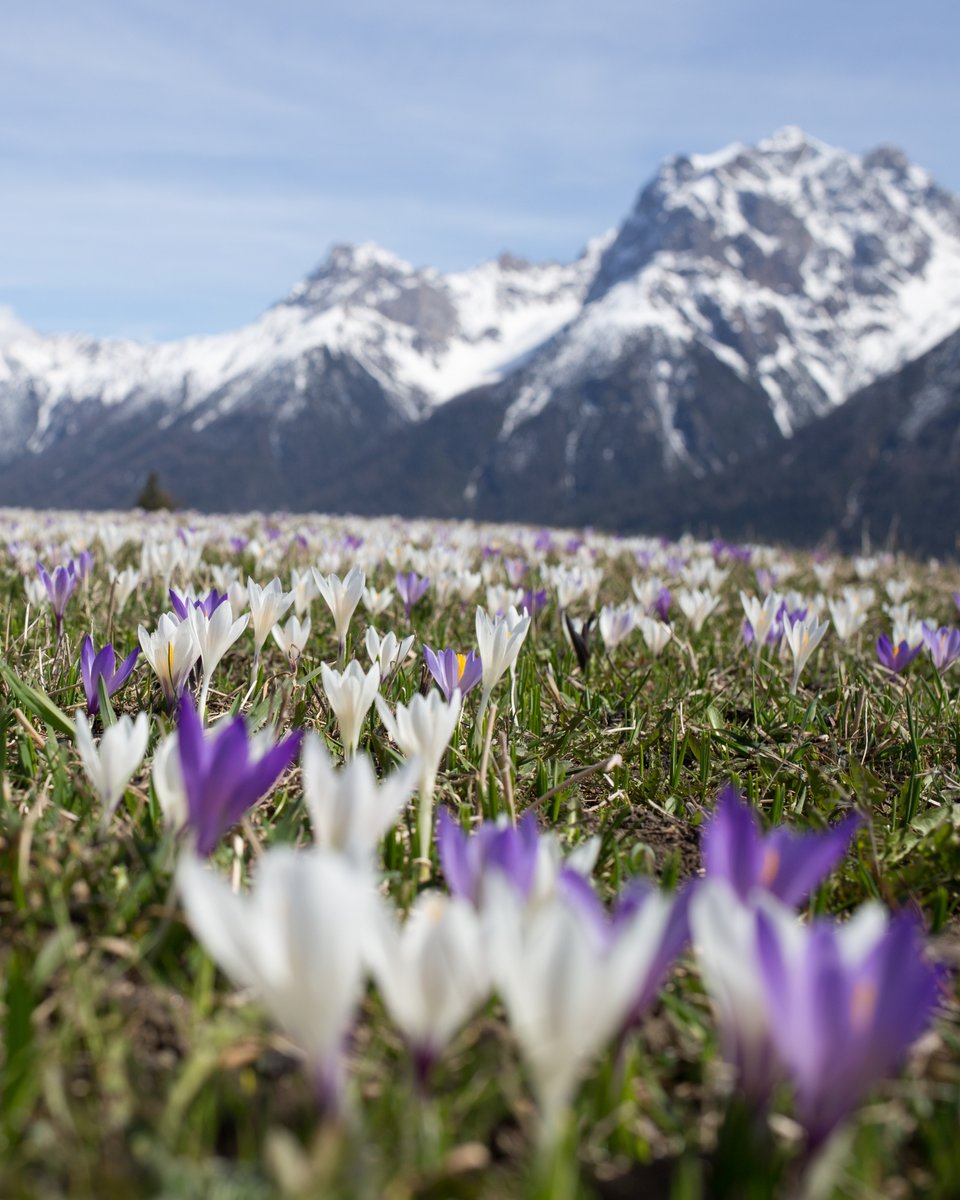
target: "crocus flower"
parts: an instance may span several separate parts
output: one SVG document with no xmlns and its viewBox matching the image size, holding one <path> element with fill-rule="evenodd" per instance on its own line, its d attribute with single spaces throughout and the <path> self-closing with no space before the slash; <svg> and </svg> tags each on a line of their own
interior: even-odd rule
<svg viewBox="0 0 960 1200">
<path fill-rule="evenodd" d="M 190 622 L 177 622 L 168 613 L 160 617 L 155 633 L 150 633 L 142 625 L 138 627 L 138 635 L 144 655 L 157 675 L 169 710 L 173 709 L 200 654 L 194 630 Z"/>
<path fill-rule="evenodd" d="M 465 655 L 452 649 L 435 652 L 429 647 L 424 646 L 424 657 L 428 668 L 448 703 L 452 698 L 453 692 L 459 690 L 462 698 L 479 683 L 482 677 L 482 664 L 475 651 L 471 650 Z"/>
<path fill-rule="evenodd" d="M 861 605 L 855 594 L 829 599 L 828 605 L 836 634 L 841 641 L 847 641 L 859 631 L 867 619 L 868 613 L 865 607 Z"/>
<path fill-rule="evenodd" d="M 139 646 L 117 666 L 115 653 L 111 642 L 97 652 L 91 636 L 86 634 L 81 645 L 80 658 L 81 678 L 87 702 L 87 714 L 93 716 L 99 714 L 99 682 L 102 677 L 107 696 L 111 696 L 124 684 L 131 673 L 140 653 Z"/>
<path fill-rule="evenodd" d="M 214 729 L 205 731 L 190 696 L 186 693 L 180 704 L 177 738 L 180 767 L 187 804 L 187 824 L 195 836 L 197 854 L 204 857 L 212 853 L 222 837 L 263 797 L 297 756 L 303 735 L 301 731 L 294 731 L 259 757 L 254 756 L 243 716 L 238 716 L 222 723 Z"/>
<path fill-rule="evenodd" d="M 406 615 L 409 621 L 413 607 L 426 593 L 430 585 L 430 578 L 421 578 L 416 572 L 412 571 L 406 574 L 397 571 L 396 578 L 396 584 L 397 590 L 404 604 Z"/>
<path fill-rule="evenodd" d="M 516 826 L 492 821 L 483 821 L 473 834 L 467 834 L 446 810 L 441 809 L 437 824 L 437 845 L 442 870 L 450 891 L 476 905 L 482 902 L 485 881 L 493 871 L 506 879 L 524 901 L 530 896 L 535 882 L 539 838 L 536 818 L 532 812 L 525 813 Z"/>
<path fill-rule="evenodd" d="M 380 681 L 379 663 L 374 663 L 366 674 L 357 659 L 352 659 L 342 673 L 321 663 L 321 679 L 325 693 L 339 724 L 345 759 L 351 758 L 357 749 L 362 724 L 378 692 Z"/>
<path fill-rule="evenodd" d="M 749 1103 L 758 1107 L 766 1103 L 780 1076 L 779 1064 L 773 1042 L 757 947 L 755 908 L 744 903 L 726 878 L 708 878 L 695 888 L 690 901 L 689 916 L 691 933 L 700 973 L 712 1003 L 723 1056 L 736 1068 L 739 1085 Z"/>
<path fill-rule="evenodd" d="M 267 849 L 258 861 L 252 892 L 235 895 L 227 881 L 189 853 L 180 856 L 175 877 L 189 925 L 205 949 L 237 986 L 252 989 L 284 1032 L 304 1051 L 318 1101 L 325 1115 L 335 1116 L 341 1108 L 343 1083 L 343 1044 L 362 994 L 366 952 L 378 914 L 377 898 L 367 877 L 336 856 L 278 846 Z"/>
<path fill-rule="evenodd" d="M 625 1020 L 624 1031 L 638 1026 L 654 1002 L 670 966 L 683 950 L 690 938 L 689 919 L 689 904 L 696 887 L 695 883 L 683 888 L 673 895 L 661 892 L 644 879 L 637 879 L 628 884 L 617 900 L 611 916 L 611 924 L 614 936 L 643 909 L 653 910 L 665 902 L 670 906 L 666 921 L 661 923 L 659 910 L 652 915 L 660 930 L 659 940 L 654 939 L 653 951 L 640 978 L 633 1002 Z M 583 878 L 568 870 L 564 874 L 564 886 L 569 890 L 575 879 Z"/>
<path fill-rule="evenodd" d="M 598 627 L 605 646 L 608 651 L 615 649 L 634 630 L 636 622 L 634 607 L 628 603 L 619 606 L 611 605 L 604 605 L 600 611 L 598 623 Z"/>
<path fill-rule="evenodd" d="M 149 735 L 149 716 L 142 711 L 134 721 L 126 714 L 105 730 L 98 746 L 94 742 L 88 721 L 83 712 L 77 712 L 75 717 L 76 743 L 84 769 L 100 797 L 104 811 L 104 824 L 108 821 L 118 805 L 131 779 L 138 769 L 146 752 Z"/>
<path fill-rule="evenodd" d="M 388 915 L 379 926 L 380 935 L 371 945 L 371 966 L 389 1014 L 411 1049 L 417 1082 L 424 1089 L 434 1065 L 459 1028 L 486 999 L 492 987 L 481 920 L 472 906 L 458 897 L 427 890 L 418 897 L 401 929 Z"/>
<path fill-rule="evenodd" d="M 224 594 L 211 606 L 198 603 L 187 610 L 186 622 L 192 627 L 203 670 L 203 680 L 199 703 L 200 719 L 204 717 L 211 678 L 225 653 L 240 637 L 249 623 L 250 614 L 245 613 L 234 622 L 232 605 Z"/>
<path fill-rule="evenodd" d="M 363 570 L 358 566 L 354 566 L 343 579 L 333 573 L 322 575 L 315 566 L 313 570 L 314 578 L 318 592 L 325 602 L 333 617 L 338 643 L 338 662 L 344 663 L 346 651 L 346 639 L 352 617 L 364 591 L 365 577 Z"/>
<path fill-rule="evenodd" d="M 643 615 L 638 618 L 637 624 L 648 650 L 654 658 L 659 657 L 673 636 L 672 626 L 658 619 Z"/>
<path fill-rule="evenodd" d="M 119 573 L 112 565 L 108 569 L 108 575 L 113 589 L 115 612 L 118 616 L 123 610 L 130 597 L 140 582 L 140 572 L 133 567 L 129 567 Z"/>
<path fill-rule="evenodd" d="M 321 739 L 315 734 L 308 734 L 304 742 L 302 757 L 303 796 L 308 811 L 315 844 L 320 848 L 342 854 L 358 867 L 369 867 L 376 849 L 385 833 L 393 826 L 416 786 L 420 764 L 414 759 L 379 782 L 367 756 L 356 756 L 342 769 L 335 769 Z"/>
<path fill-rule="evenodd" d="M 37 562 L 37 572 L 43 584 L 55 616 L 57 642 L 61 640 L 64 611 L 77 580 L 76 568 L 72 559 L 67 566 L 58 565 L 54 568 L 52 577 L 41 563 Z"/>
<path fill-rule="evenodd" d="M 476 633 L 482 667 L 482 693 L 477 719 L 478 736 L 492 691 L 503 675 L 516 661 L 530 625 L 530 618 L 528 614 L 513 621 L 506 617 L 492 620 L 482 608 L 478 607 L 476 611 Z"/>
<path fill-rule="evenodd" d="M 924 643 L 938 672 L 943 672 L 960 657 L 960 629 L 956 628 L 944 627 L 934 630 L 924 624 L 923 629 Z"/>
<path fill-rule="evenodd" d="M 906 912 L 890 920 L 878 905 L 867 904 L 843 925 L 826 919 L 799 926 L 788 911 L 773 907 L 759 910 L 755 917 L 762 985 L 772 1040 L 795 1088 L 795 1115 L 806 1130 L 812 1147 L 817 1147 L 852 1112 L 872 1086 L 900 1065 L 910 1045 L 928 1025 L 937 1006 L 941 972 L 924 959 L 923 938 L 914 917 Z"/>
<path fill-rule="evenodd" d="M 380 615 L 388 609 L 392 603 L 394 595 L 393 589 L 386 588 L 378 591 L 365 586 L 362 591 L 362 600 L 365 610 L 373 616 Z"/>
<path fill-rule="evenodd" d="M 532 1080 L 542 1119 L 542 1142 L 551 1146 L 562 1133 L 564 1117 L 579 1081 L 603 1046 L 623 1027 L 647 970 L 656 957 L 669 914 L 668 904 L 651 904 L 638 911 L 612 939 L 599 936 L 594 922 L 558 893 L 537 906 L 517 912 L 516 892 L 501 879 L 491 878 L 483 908 L 493 977 Z"/>
<path fill-rule="evenodd" d="M 302 621 L 295 615 L 290 615 L 284 627 L 278 623 L 273 626 L 272 635 L 277 645 L 291 664 L 296 664 L 302 654 L 311 632 L 311 619 L 309 615 Z"/>
<path fill-rule="evenodd" d="M 860 822 L 859 814 L 853 813 L 826 832 L 804 834 L 782 824 L 764 836 L 754 811 L 731 784 L 720 792 L 714 814 L 703 828 L 701 847 L 706 876 L 711 880 L 722 880 L 732 888 L 741 901 L 748 902 L 757 888 L 771 894 L 787 905 L 799 905 L 843 857 Z"/>
<path fill-rule="evenodd" d="M 391 738 L 408 758 L 417 758 L 419 762 L 418 790 L 419 794 L 419 817 L 418 821 L 420 857 L 425 874 L 427 869 L 432 832 L 433 795 L 437 773 L 458 721 L 460 713 L 460 694 L 455 692 L 449 704 L 434 690 L 426 696 L 416 693 L 407 705 L 398 704 L 394 715 L 379 693 L 375 698 L 376 707 Z"/>
<path fill-rule="evenodd" d="M 887 669 L 893 673 L 899 674 L 916 658 L 922 647 L 923 643 L 911 647 L 908 641 L 902 639 L 896 647 L 886 634 L 881 634 L 876 643 L 877 656 L 881 664 Z"/>
<path fill-rule="evenodd" d="M 546 606 L 548 598 L 547 593 L 545 589 L 538 589 L 528 588 L 524 590 L 520 605 L 521 609 L 524 609 L 533 616 L 542 610 Z"/>
<path fill-rule="evenodd" d="M 790 649 L 794 661 L 794 665 L 790 688 L 791 695 L 796 693 L 801 673 L 808 660 L 826 633 L 829 626 L 829 621 L 818 622 L 815 616 L 793 619 L 785 617 L 783 627 L 784 636 Z"/>
<path fill-rule="evenodd" d="M 753 596 L 741 591 L 740 598 L 749 630 L 749 637 L 745 637 L 746 642 L 753 645 L 755 654 L 758 659 L 781 609 L 782 599 L 776 592 L 770 592 L 762 602 Z"/>
<path fill-rule="evenodd" d="M 193 608 L 201 610 L 205 616 L 209 618 L 217 608 L 221 604 L 227 599 L 226 593 L 221 593 L 214 587 L 207 596 L 200 598 L 191 597 L 188 592 L 183 598 L 172 587 L 167 591 L 173 610 L 181 620 L 187 620 L 188 612 Z"/>
<path fill-rule="evenodd" d="M 400 641 L 392 631 L 388 631 L 382 638 L 374 626 L 368 626 L 365 636 L 365 645 L 370 661 L 379 663 L 382 684 L 386 683 L 397 669 L 401 667 L 406 660 L 414 641 L 414 634 L 409 635 Z"/>
<path fill-rule="evenodd" d="M 720 596 L 703 589 L 681 589 L 677 596 L 678 605 L 691 625 L 693 631 L 696 635 L 701 631 L 706 621 L 716 608 L 720 601 Z"/>
<path fill-rule="evenodd" d="M 274 625 L 278 623 L 293 603 L 294 597 L 292 593 L 283 593 L 280 578 L 275 577 L 264 588 L 249 577 L 247 581 L 248 599 L 255 643 L 254 664 L 258 662 L 260 653 Z"/>
</svg>

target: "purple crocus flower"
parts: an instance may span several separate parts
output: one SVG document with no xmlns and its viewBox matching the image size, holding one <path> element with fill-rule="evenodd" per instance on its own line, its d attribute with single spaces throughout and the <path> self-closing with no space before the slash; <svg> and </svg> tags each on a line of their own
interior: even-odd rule
<svg viewBox="0 0 960 1200">
<path fill-rule="evenodd" d="M 891 672 L 899 674 L 917 657 L 923 644 L 923 642 L 912 648 L 906 640 L 902 640 L 895 648 L 892 641 L 887 635 L 883 634 L 877 639 L 876 646 L 877 655 L 881 664 Z"/>
<path fill-rule="evenodd" d="M 495 871 L 503 875 L 524 900 L 529 896 L 534 883 L 539 839 L 536 817 L 527 811 L 515 827 L 494 822 L 483 822 L 473 835 L 466 834 L 446 810 L 441 809 L 437 823 L 437 843 L 441 866 L 451 893 L 478 904 L 482 895 L 484 878 L 490 872 Z"/>
<path fill-rule="evenodd" d="M 762 593 L 767 594 L 776 589 L 778 578 L 775 572 L 765 568 L 759 567 L 755 571 L 755 577 L 759 588 Z"/>
<path fill-rule="evenodd" d="M 663 586 L 660 590 L 650 609 L 651 614 L 656 614 L 660 621 L 665 623 L 669 623 L 669 611 L 671 606 L 672 598 L 669 588 Z"/>
<path fill-rule="evenodd" d="M 524 591 L 522 599 L 519 607 L 522 613 L 524 608 L 532 616 L 543 609 L 546 605 L 548 600 L 548 595 L 546 589 L 536 589 L 529 588 Z"/>
<path fill-rule="evenodd" d="M 455 690 L 459 690 L 462 698 L 482 680 L 482 664 L 478 655 L 472 649 L 466 656 L 451 649 L 436 652 L 424 645 L 424 657 L 431 674 L 443 693 L 445 699 L 449 704 Z"/>
<path fill-rule="evenodd" d="M 922 627 L 924 641 L 936 669 L 942 673 L 960 657 L 960 628 L 942 627 L 936 630 L 930 629 L 925 623 Z"/>
<path fill-rule="evenodd" d="M 416 572 L 412 571 L 406 574 L 397 571 L 396 578 L 396 584 L 400 597 L 404 604 L 407 618 L 409 619 L 412 609 L 415 605 L 426 593 L 430 584 L 430 578 L 421 578 Z"/>
<path fill-rule="evenodd" d="M 296 759 L 303 736 L 302 730 L 294 731 L 258 758 L 252 756 L 250 739 L 243 718 L 238 715 L 212 731 L 205 731 L 189 693 L 185 693 L 180 703 L 178 726 L 178 753 L 187 802 L 187 825 L 195 833 L 197 854 L 205 857 L 212 853 L 220 840 L 270 789 L 277 779 Z"/>
<path fill-rule="evenodd" d="M 66 566 L 58 565 L 54 568 L 52 577 L 41 563 L 37 562 L 37 571 L 46 591 L 55 615 L 57 642 L 61 639 L 64 610 L 77 581 L 76 567 L 72 559 Z"/>
<path fill-rule="evenodd" d="M 922 934 L 913 916 L 906 912 L 889 921 L 878 907 L 869 905 L 842 926 L 825 919 L 800 927 L 783 910 L 760 910 L 756 913 L 758 960 L 774 1047 L 795 1088 L 795 1115 L 807 1132 L 811 1148 L 817 1148 L 853 1110 L 874 1084 L 899 1067 L 910 1045 L 928 1025 L 937 1007 L 943 970 L 925 961 Z"/>
<path fill-rule="evenodd" d="M 140 647 L 136 647 L 117 667 L 116 656 L 111 642 L 107 644 L 97 653 L 91 635 L 86 635 L 81 645 L 80 656 L 81 678 L 87 702 L 87 714 L 93 716 L 100 712 L 99 681 L 102 677 L 107 696 L 111 696 L 126 682 L 140 654 Z"/>
<path fill-rule="evenodd" d="M 755 889 L 762 889 L 791 907 L 800 904 L 844 855 L 860 820 L 859 814 L 853 813 L 824 833 L 803 834 L 781 824 L 764 836 L 752 807 L 744 802 L 735 787 L 728 785 L 719 794 L 714 815 L 705 826 L 701 838 L 701 851 L 707 879 L 722 879 L 731 886 L 741 901 L 746 902 Z"/>
<path fill-rule="evenodd" d="M 207 618 L 211 617 L 213 613 L 227 598 L 227 593 L 220 593 L 215 587 L 204 597 L 192 600 L 193 607 L 202 611 Z M 182 597 L 171 587 L 168 592 L 172 607 L 174 611 L 181 621 L 187 619 L 190 602 L 189 596 Z"/>
<path fill-rule="evenodd" d="M 81 551 L 76 560 L 71 560 L 74 566 L 75 572 L 81 583 L 86 583 L 93 566 L 93 554 L 88 550 Z"/>
</svg>

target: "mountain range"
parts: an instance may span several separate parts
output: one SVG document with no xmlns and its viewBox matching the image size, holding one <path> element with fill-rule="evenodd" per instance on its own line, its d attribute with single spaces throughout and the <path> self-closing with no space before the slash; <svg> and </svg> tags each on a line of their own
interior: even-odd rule
<svg viewBox="0 0 960 1200">
<path fill-rule="evenodd" d="M 33 333 L 9 314 L 0 317 L 0 503 L 129 507 L 151 471 L 183 504 L 211 510 L 284 509 L 490 518 L 676 532 L 681 527 L 728 535 L 859 545 L 865 533 L 926 554 L 955 551 L 957 528 L 952 502 L 960 445 L 960 201 L 892 147 L 854 156 L 789 127 L 754 145 L 666 160 L 617 230 L 593 239 L 573 263 L 532 264 L 508 255 L 459 274 L 415 267 L 376 245 L 335 246 L 322 263 L 258 320 L 237 332 L 155 345 Z"/>
</svg>

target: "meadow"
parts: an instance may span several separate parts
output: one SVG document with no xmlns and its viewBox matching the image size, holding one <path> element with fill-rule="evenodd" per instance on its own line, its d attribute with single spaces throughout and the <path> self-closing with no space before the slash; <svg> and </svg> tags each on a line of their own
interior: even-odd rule
<svg viewBox="0 0 960 1200">
<path fill-rule="evenodd" d="M 0 1187 L 3 1197 L 550 1197 L 930 1197 L 960 1197 L 960 1022 L 956 969 L 960 962 L 960 631 L 960 568 L 878 552 L 852 559 L 773 548 L 502 526 L 276 515 L 46 513 L 8 510 L 0 513 Z"/>
</svg>

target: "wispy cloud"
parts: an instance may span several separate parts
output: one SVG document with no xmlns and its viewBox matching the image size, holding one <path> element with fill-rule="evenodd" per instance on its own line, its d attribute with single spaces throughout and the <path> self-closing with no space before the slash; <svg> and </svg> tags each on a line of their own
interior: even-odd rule
<svg viewBox="0 0 960 1200">
<path fill-rule="evenodd" d="M 592 0 L 528 0 L 524 3 L 364 0 L 351 3 L 154 0 L 89 0 L 83 5 L 11 6 L 0 42 L 0 155 L 4 164 L 0 227 L 5 247 L 0 296 L 39 327 L 119 328 L 133 302 L 164 331 L 230 326 L 279 295 L 335 241 L 374 238 L 416 261 L 457 268 L 509 248 L 533 257 L 570 257 L 587 238 L 620 219 L 663 155 L 758 139 L 788 121 L 856 151 L 881 141 L 897 141 L 947 185 L 960 186 L 960 164 L 944 131 L 960 121 L 960 91 L 952 59 L 960 14 L 936 0 L 875 0 L 865 24 L 862 6 L 813 1 L 790 9 L 756 0 Z M 98 294 L 96 322 L 82 299 Z"/>
</svg>

